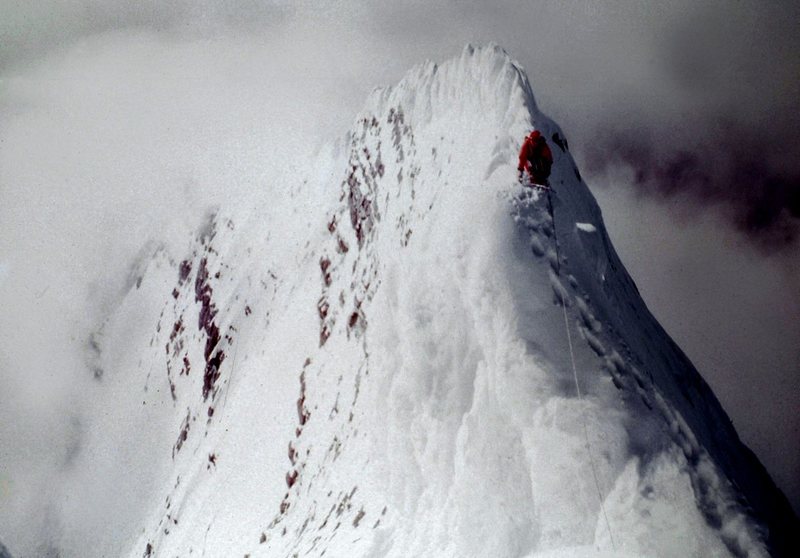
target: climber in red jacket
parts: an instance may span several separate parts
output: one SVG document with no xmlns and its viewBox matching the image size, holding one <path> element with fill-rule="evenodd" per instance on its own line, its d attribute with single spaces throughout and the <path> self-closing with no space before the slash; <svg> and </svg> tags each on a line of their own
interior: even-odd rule
<svg viewBox="0 0 800 558">
<path fill-rule="evenodd" d="M 534 130 L 524 140 L 519 156 L 519 163 L 518 168 L 520 181 L 522 181 L 524 171 L 528 171 L 531 186 L 536 184 L 548 187 L 548 178 L 550 174 L 553 161 L 552 153 L 545 139 L 538 130 Z"/>
</svg>

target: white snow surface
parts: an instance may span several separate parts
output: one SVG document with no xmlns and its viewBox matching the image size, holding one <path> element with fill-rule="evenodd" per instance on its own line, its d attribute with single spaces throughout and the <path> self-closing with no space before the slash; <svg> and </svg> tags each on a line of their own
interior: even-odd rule
<svg viewBox="0 0 800 558">
<path fill-rule="evenodd" d="M 85 555 L 174 556 L 493 557 L 642 556 L 676 557 L 767 556 L 770 542 L 762 502 L 754 501 L 767 477 L 741 443 L 709 388 L 648 312 L 610 244 L 600 213 L 568 150 L 550 139 L 563 131 L 538 110 L 525 73 L 498 46 L 467 47 L 459 57 L 439 65 L 430 62 L 411 70 L 397 86 L 375 90 L 347 136 L 324 150 L 299 173 L 277 173 L 262 184 L 270 199 L 257 205 L 233 202 L 214 214 L 181 255 L 157 247 L 141 260 L 123 304 L 98 332 L 98 364 L 107 372 L 97 391 L 116 393 L 118 419 L 143 424 L 140 438 L 120 441 L 118 455 L 99 455 L 91 447 L 108 447 L 108 440 L 89 440 L 78 475 L 103 475 L 104 463 L 130 452 L 152 454 L 153 484 L 141 487 L 141 522 L 128 527 L 130 537 L 87 549 Z M 516 178 L 516 157 L 522 139 L 533 127 L 542 131 L 555 153 L 551 220 L 546 193 L 521 188 Z"/>
</svg>

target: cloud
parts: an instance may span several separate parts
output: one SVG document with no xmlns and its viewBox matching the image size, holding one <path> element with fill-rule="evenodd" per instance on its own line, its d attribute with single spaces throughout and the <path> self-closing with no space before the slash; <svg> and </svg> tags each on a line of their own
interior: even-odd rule
<svg viewBox="0 0 800 558">
<path fill-rule="evenodd" d="M 634 170 L 630 184 L 641 194 L 661 199 L 679 198 L 683 210 L 695 214 L 705 211 L 719 211 L 749 242 L 770 253 L 794 248 L 800 236 L 800 173 L 791 169 L 793 161 L 800 159 L 800 141 L 794 128 L 765 130 L 729 123 L 719 127 L 719 137 L 705 129 L 697 132 L 703 136 L 699 145 L 681 146 L 683 136 L 692 130 L 687 130 L 670 138 L 654 138 L 641 129 L 619 129 L 611 125 L 598 130 L 594 140 L 587 148 L 587 171 L 595 174 L 607 171 L 610 167 L 625 165 Z"/>
<path fill-rule="evenodd" d="M 97 541 L 98 553 L 119 543 L 119 533 L 137 521 L 136 486 L 146 487 L 152 470 L 146 458 L 137 454 L 122 462 L 102 458 L 95 464 L 104 474 L 75 473 L 74 462 L 86 439 L 99 429 L 111 433 L 105 455 L 116 456 L 115 443 L 135 440 L 143 454 L 157 439 L 158 421 L 137 429 L 120 419 L 112 394 L 97 391 L 89 338 L 118 303 L 133 259 L 147 243 L 164 244 L 173 255 L 182 256 L 190 235 L 211 206 L 269 196 L 278 167 L 289 173 L 283 162 L 310 159 L 322 136 L 353 117 L 329 91 L 348 91 L 341 78 L 325 74 L 334 57 L 291 43 L 292 29 L 283 28 L 264 36 L 243 33 L 236 36 L 182 37 L 142 30 L 124 30 L 93 35 L 3 76 L 0 100 L 0 259 L 6 272 L 0 285 L 0 386 L 0 471 L 11 481 L 9 495 L 0 502 L 0 537 L 16 555 L 45 555 L 57 547 L 64 556 L 84 555 L 85 540 Z M 62 487 L 70 478 L 75 489 L 66 502 Z"/>
<path fill-rule="evenodd" d="M 67 49 L 75 42 L 87 36 L 123 30 L 143 30 L 187 37 L 218 35 L 235 29 L 264 27 L 277 24 L 293 11 L 290 2 L 261 2 L 257 0 L 234 1 L 230 0 L 177 0 L 170 2 L 155 0 L 140 0 L 136 2 L 117 0 L 84 0 L 80 2 L 65 2 L 57 0 L 45 0 L 37 2 L 20 2 L 13 0 L 0 0 L 0 11 L 4 16 L 0 24 L 0 43 L 4 47 L 0 52 L 0 70 L 24 66 L 49 52 Z"/>
<path fill-rule="evenodd" d="M 655 45 L 657 74 L 652 81 L 655 90 L 650 97 L 665 101 L 649 107 L 634 107 L 634 117 L 627 117 L 616 110 L 606 111 L 594 122 L 592 139 L 584 144 L 589 174 L 606 173 L 621 165 L 633 170 L 631 185 L 641 194 L 664 200 L 679 200 L 682 209 L 698 216 L 707 211 L 717 212 L 748 241 L 769 253 L 783 252 L 793 256 L 800 236 L 800 119 L 796 100 L 800 91 L 800 39 L 787 28 L 787 22 L 800 22 L 800 8 L 789 6 L 739 4 L 726 10 L 726 18 L 706 7 L 672 19 L 660 32 Z"/>
</svg>

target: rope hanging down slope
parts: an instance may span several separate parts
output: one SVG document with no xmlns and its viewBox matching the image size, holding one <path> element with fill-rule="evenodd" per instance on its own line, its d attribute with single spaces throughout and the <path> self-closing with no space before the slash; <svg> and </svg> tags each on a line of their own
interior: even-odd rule
<svg viewBox="0 0 800 558">
<path fill-rule="evenodd" d="M 582 412 L 581 415 L 584 437 L 588 455 L 601 509 L 610 539 L 612 548 L 616 551 L 616 547 L 613 535 L 605 508 L 604 501 L 598 478 L 591 445 L 588 434 L 585 413 Z M 566 300 L 562 299 L 561 304 L 563 312 L 566 333 L 567 337 L 574 380 L 578 399 L 583 410 L 583 399 L 578 378 L 573 346 L 566 307 Z M 556 273 L 560 275 L 560 259 L 558 241 L 550 188 L 548 187 L 546 190 L 556 256 Z"/>
</svg>

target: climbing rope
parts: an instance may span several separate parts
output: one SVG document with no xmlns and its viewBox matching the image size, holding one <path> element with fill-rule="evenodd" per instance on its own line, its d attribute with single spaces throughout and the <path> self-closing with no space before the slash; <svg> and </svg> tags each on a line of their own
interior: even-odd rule
<svg viewBox="0 0 800 558">
<path fill-rule="evenodd" d="M 611 542 L 612 549 L 616 550 L 616 547 L 613 535 L 605 508 L 604 501 L 594 460 L 591 444 L 589 439 L 585 413 L 581 412 L 582 424 L 586 447 L 602 513 Z M 583 400 L 578 377 L 573 346 L 566 307 L 566 299 L 562 297 L 561 303 L 569 349 L 574 380 L 578 399 L 583 410 Z M 552 229 L 557 261 L 557 273 L 560 274 L 560 260 L 557 235 L 556 231 L 554 213 L 552 203 L 550 190 L 548 187 L 547 192 L 548 206 L 551 218 Z"/>
</svg>

